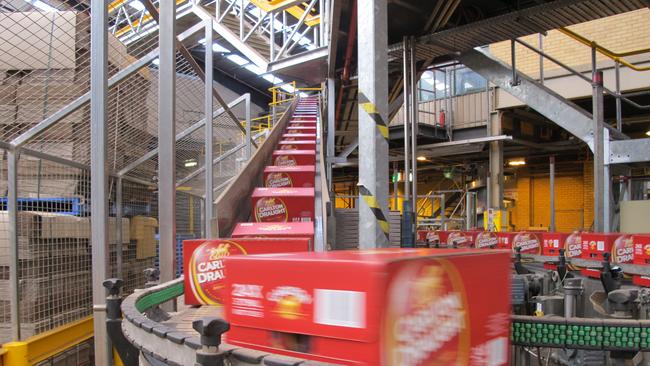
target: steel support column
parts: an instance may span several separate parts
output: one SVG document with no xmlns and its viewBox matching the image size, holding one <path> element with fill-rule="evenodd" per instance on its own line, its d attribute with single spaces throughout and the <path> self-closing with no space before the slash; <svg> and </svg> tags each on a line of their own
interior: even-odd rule
<svg viewBox="0 0 650 366">
<path fill-rule="evenodd" d="M 417 206 L 418 191 L 417 186 L 417 146 L 418 124 L 418 103 L 417 88 L 416 51 L 416 41 L 415 37 L 411 37 L 409 44 L 409 57 L 410 99 L 410 118 L 411 126 L 410 130 L 411 134 L 411 162 L 412 176 L 411 180 L 412 188 L 412 209 L 414 213 L 413 220 L 413 235 L 415 235 L 417 224 L 418 211 Z"/>
<path fill-rule="evenodd" d="M 160 282 L 166 282 L 172 280 L 175 276 L 175 242 L 176 230 L 175 213 L 176 207 L 175 184 L 175 86 L 176 48 L 175 25 L 176 4 L 173 0 L 160 2 L 159 35 L 160 58 L 159 65 L 159 90 L 158 113 L 159 117 L 158 136 L 158 155 L 159 185 L 158 189 L 160 250 Z"/>
<path fill-rule="evenodd" d="M 550 213 L 549 230 L 552 232 L 556 231 L 555 216 L 555 157 L 551 156 L 549 159 L 549 180 L 550 194 L 549 192 L 550 200 Z"/>
<path fill-rule="evenodd" d="M 489 143 L 489 176 L 488 183 L 490 186 L 488 190 L 490 192 L 489 203 L 489 208 L 497 210 L 501 209 L 503 205 L 503 188 L 504 184 L 503 167 L 503 141 L 493 141 Z M 490 113 L 490 122 L 488 132 L 490 136 L 498 136 L 502 134 L 501 122 L 502 116 L 501 112 Z"/>
<path fill-rule="evenodd" d="M 7 196 L 7 207 L 9 230 L 10 258 L 10 305 L 12 341 L 21 341 L 20 316 L 20 309 L 19 262 L 19 249 L 17 227 L 17 223 L 18 207 L 17 203 L 18 189 L 17 184 L 18 155 L 16 150 L 7 150 L 8 165 L 7 182 L 8 187 Z"/>
<path fill-rule="evenodd" d="M 123 236 L 124 234 L 122 229 L 123 207 L 123 179 L 119 177 L 115 179 L 116 187 L 116 197 L 115 199 L 116 215 L 116 264 L 117 271 L 116 278 L 123 278 L 123 249 L 122 251 Z"/>
<path fill-rule="evenodd" d="M 213 31 L 212 18 L 205 20 L 205 51 L 204 106 L 205 130 L 205 161 L 204 165 L 206 169 L 204 174 L 205 180 L 205 203 L 204 224 L 206 237 L 212 237 L 212 224 L 214 212 L 213 208 L 214 196 L 214 182 L 213 164 L 210 164 L 213 158 L 213 151 L 214 121 L 212 117 L 213 109 L 213 82 L 214 76 L 212 44 L 213 44 Z M 247 130 L 251 127 L 247 122 Z"/>
<path fill-rule="evenodd" d="M 111 365 L 111 347 L 106 330 L 106 292 L 102 282 L 107 278 L 108 256 L 108 185 L 106 165 L 107 155 L 107 109 L 106 102 L 108 98 L 108 49 L 107 45 L 108 13 L 107 3 L 103 1 L 92 1 L 91 6 L 91 49 L 90 78 L 90 130 L 91 172 L 91 234 L 92 256 L 92 290 L 93 304 L 95 365 Z"/>
<path fill-rule="evenodd" d="M 245 96 L 245 119 L 246 123 L 245 134 L 246 144 L 245 151 L 246 159 L 249 160 L 252 155 L 252 144 L 253 142 L 251 132 L 251 97 L 249 92 Z"/>
<path fill-rule="evenodd" d="M 358 78 L 359 102 L 359 184 L 368 190 L 376 205 L 373 210 L 369 205 L 369 201 L 360 196 L 359 215 L 359 249 L 387 247 L 389 243 L 386 227 L 388 223 L 377 217 L 382 214 L 385 221 L 388 216 L 388 142 L 381 129 L 387 127 L 388 84 L 387 55 L 387 0 L 358 0 L 359 8 L 367 10 L 363 14 L 363 21 L 358 21 L 358 52 L 359 74 Z M 365 108 L 360 107 L 364 103 Z"/>
<path fill-rule="evenodd" d="M 403 94 L 404 138 L 404 195 L 402 205 L 401 236 L 401 247 L 413 247 L 415 243 L 413 211 L 414 210 L 413 201 L 411 198 L 411 191 L 412 187 L 411 182 L 411 135 L 411 94 L 412 90 L 410 87 L 411 78 L 409 76 L 411 70 L 409 61 L 410 57 L 409 38 L 404 36 L 403 41 Z"/>
<path fill-rule="evenodd" d="M 328 187 L 331 192 L 333 189 L 332 164 L 331 158 L 332 160 L 335 156 L 335 134 L 336 130 L 335 109 L 336 109 L 335 82 L 334 78 L 328 78 L 327 81 L 327 146 L 326 150 L 327 154 L 326 158 L 327 164 Z"/>
<path fill-rule="evenodd" d="M 605 200 L 604 193 L 605 178 L 604 159 L 604 121 L 603 98 L 603 75 L 601 71 L 595 71 L 593 78 L 593 94 L 592 98 L 593 106 L 593 127 L 594 135 L 593 139 L 594 153 L 593 169 L 594 197 L 594 215 L 593 230 L 601 233 L 604 229 L 605 213 L 604 204 Z"/>
</svg>

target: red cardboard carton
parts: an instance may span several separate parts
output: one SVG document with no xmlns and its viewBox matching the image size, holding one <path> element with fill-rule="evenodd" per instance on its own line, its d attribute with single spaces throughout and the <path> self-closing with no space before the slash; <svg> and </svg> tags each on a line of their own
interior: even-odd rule
<svg viewBox="0 0 650 366">
<path fill-rule="evenodd" d="M 373 250 L 245 256 L 227 258 L 227 291 L 230 295 L 224 312 L 232 328 L 225 334 L 228 344 L 335 364 L 379 366 L 470 365 L 505 365 L 508 361 L 510 307 L 509 302 L 510 274 L 510 258 L 506 251 L 443 249 L 379 249 Z"/>
<path fill-rule="evenodd" d="M 314 188 L 255 188 L 252 195 L 252 203 L 254 220 L 257 222 L 303 222 L 314 221 Z"/>
<path fill-rule="evenodd" d="M 316 122 L 314 119 L 313 121 L 309 120 L 299 120 L 297 121 L 290 121 L 288 125 L 288 128 L 297 127 L 312 127 L 316 128 Z"/>
<path fill-rule="evenodd" d="M 474 245 L 474 236 L 471 232 L 451 231 L 447 231 L 441 230 L 436 233 L 438 233 L 439 241 L 441 246 L 448 247 L 469 248 Z"/>
<path fill-rule="evenodd" d="M 569 235 L 569 234 L 557 232 L 546 232 L 542 234 L 542 255 L 553 256 L 559 256 L 559 250 L 565 248 L 565 242 Z"/>
<path fill-rule="evenodd" d="M 650 263 L 650 234 L 636 234 L 632 236 L 632 240 L 634 244 L 634 253 L 633 264 L 646 265 Z M 641 286 L 650 287 L 650 277 L 646 276 L 634 275 L 633 278 L 633 283 Z"/>
<path fill-rule="evenodd" d="M 621 263 L 632 263 L 634 251 L 634 246 L 630 236 L 625 234 L 617 233 L 583 233 L 581 237 L 582 241 L 582 247 L 581 258 L 600 262 L 604 260 L 603 254 L 607 252 L 611 254 L 611 261 Z M 585 268 L 581 270 L 581 274 L 594 278 L 600 278 L 600 270 L 596 268 Z"/>
<path fill-rule="evenodd" d="M 485 232 L 478 232 L 475 238 L 475 248 L 498 248 L 498 238 L 495 232 L 483 231 Z"/>
<path fill-rule="evenodd" d="M 304 238 L 286 238 L 282 239 L 260 238 L 218 239 L 196 239 L 183 241 L 183 259 L 185 294 L 185 303 L 191 305 L 223 305 L 224 295 L 223 291 L 225 274 L 224 272 L 225 266 L 223 259 L 231 255 L 242 255 L 268 253 L 293 252 L 306 251 L 310 250 L 311 239 Z"/>
<path fill-rule="evenodd" d="M 516 251 L 516 248 L 521 248 L 521 253 L 532 254 L 541 254 L 541 237 L 540 233 L 534 232 L 518 232 L 512 240 L 512 252 Z"/>
<path fill-rule="evenodd" d="M 283 150 L 315 150 L 316 146 L 315 141 L 293 141 L 281 140 L 278 145 L 278 149 Z"/>
<path fill-rule="evenodd" d="M 315 166 L 267 166 L 264 170 L 264 177 L 265 187 L 314 187 L 315 175 Z"/>
<path fill-rule="evenodd" d="M 515 237 L 517 233 L 515 232 L 497 232 L 498 245 L 497 247 L 501 249 L 512 249 L 512 245 L 514 238 Z"/>
<path fill-rule="evenodd" d="M 315 165 L 315 150 L 275 150 L 272 157 L 273 165 L 280 166 L 310 165 Z"/>
<path fill-rule="evenodd" d="M 259 237 L 300 237 L 302 238 L 307 237 L 313 240 L 314 234 L 314 224 L 311 222 L 290 222 L 284 223 L 262 222 L 258 222 L 254 223 L 238 223 L 235 227 L 231 236 L 234 238 Z"/>
<path fill-rule="evenodd" d="M 283 141 L 316 141 L 316 134 L 283 134 Z"/>
<path fill-rule="evenodd" d="M 309 126 L 303 126 L 301 127 L 291 127 L 287 128 L 286 134 L 316 134 L 316 128 L 314 125 L 313 127 Z"/>
</svg>

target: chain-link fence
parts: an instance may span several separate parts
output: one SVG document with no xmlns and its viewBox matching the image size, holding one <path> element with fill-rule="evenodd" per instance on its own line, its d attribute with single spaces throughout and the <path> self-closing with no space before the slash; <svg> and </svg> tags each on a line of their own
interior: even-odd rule
<svg viewBox="0 0 650 366">
<path fill-rule="evenodd" d="M 92 300 L 90 166 L 90 39 L 89 0 L 72 3 L 0 1 L 0 148 L 1 162 L 0 177 L 0 344 L 15 339 L 13 330 L 19 327 L 22 340 L 92 314 Z M 108 276 L 121 277 L 125 283 L 125 295 L 143 286 L 146 280 L 143 270 L 157 265 L 158 251 L 158 100 L 157 25 L 147 12 L 132 9 L 125 3 L 119 6 L 110 5 L 108 37 L 109 87 L 107 102 L 107 169 L 109 173 Z M 183 239 L 203 237 L 205 167 L 212 161 L 214 173 L 214 190 L 216 196 L 249 158 L 248 138 L 238 124 L 245 119 L 250 106 L 250 97 L 230 103 L 235 117 L 214 97 L 212 118 L 204 118 L 204 83 L 194 62 L 189 62 L 178 53 L 176 71 L 176 208 L 177 254 L 180 274 L 180 244 Z M 9 150 L 17 154 L 15 196 L 9 194 Z M 205 157 L 205 120 L 213 123 L 214 156 Z M 184 23 L 179 26 L 179 38 L 196 40 L 204 29 Z M 19 324 L 12 322 L 12 287 L 18 286 Z M 18 257 L 12 256 L 12 227 L 16 229 Z M 7 208 L 14 198 L 17 203 L 15 224 Z M 10 278 L 11 269 L 17 269 L 18 278 Z M 180 3 L 178 16 L 185 10 Z"/>
</svg>

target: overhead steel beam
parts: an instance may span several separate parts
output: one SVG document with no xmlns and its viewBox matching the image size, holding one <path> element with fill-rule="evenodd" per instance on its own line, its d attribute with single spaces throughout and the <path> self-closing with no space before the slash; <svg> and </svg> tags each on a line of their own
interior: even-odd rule
<svg viewBox="0 0 650 366">
<path fill-rule="evenodd" d="M 611 141 L 609 143 L 609 160 L 610 164 L 620 164 L 631 163 L 646 162 L 650 161 L 650 138 L 644 138 L 642 139 L 623 140 Z"/>
<path fill-rule="evenodd" d="M 88 104 L 91 97 L 91 92 L 89 91 L 51 115 L 11 141 L 11 145 L 15 147 L 20 147 L 36 136 L 45 131 L 80 108 Z M 121 70 L 108 80 L 108 87 L 109 89 L 136 73 L 143 67 L 147 65 L 159 56 L 159 49 L 157 48 Z M 182 41 L 192 36 L 197 32 L 202 29 L 202 24 L 200 23 L 193 26 L 184 32 L 180 34 L 178 38 Z"/>
<path fill-rule="evenodd" d="M 158 148 L 155 148 L 142 156 L 122 169 L 118 173 L 117 171 L 117 176 L 123 176 L 148 160 L 154 157 L 158 154 Z M 176 135 L 175 140 L 176 142 L 191 134 L 197 130 L 205 125 L 205 118 L 201 120 L 188 127 L 184 130 Z M 244 94 L 228 104 L 228 108 L 232 108 L 242 102 L 247 100 L 247 96 L 250 94 Z M 213 118 L 217 117 L 225 112 L 225 109 L 223 107 L 213 112 Z"/>
<path fill-rule="evenodd" d="M 387 216 L 388 218 L 388 143 L 387 118 L 388 91 L 387 48 L 387 0 L 358 0 L 358 9 L 364 9 L 362 21 L 358 21 L 358 62 L 359 77 L 358 81 L 359 99 L 359 180 L 360 190 L 359 225 L 359 248 L 364 249 L 389 246 Z"/>
<path fill-rule="evenodd" d="M 519 85 L 512 85 L 512 69 L 507 65 L 483 52 L 476 50 L 471 50 L 461 53 L 458 57 L 459 61 L 492 83 L 496 85 L 523 102 L 544 116 L 583 141 L 593 150 L 593 129 L 592 116 L 573 103 L 567 100 L 555 92 L 524 75 L 518 75 Z"/>
<path fill-rule="evenodd" d="M 215 20 L 213 23 L 214 30 L 229 43 L 236 47 L 238 51 L 242 53 L 247 58 L 257 66 L 266 71 L 268 67 L 268 61 L 253 48 L 244 43 L 238 36 L 225 26 L 221 24 L 219 20 Z M 201 6 L 195 3 L 192 7 L 193 12 L 204 21 L 208 19 L 213 19 L 212 15 Z"/>
<path fill-rule="evenodd" d="M 94 328 L 94 342 L 95 364 L 100 365 L 111 365 L 112 346 L 107 335 L 106 320 L 106 291 L 103 285 L 108 273 L 108 183 L 106 166 L 107 156 L 107 111 L 108 89 L 108 9 L 106 1 L 93 1 L 91 5 L 91 29 L 90 90 L 90 117 L 91 205 L 91 235 L 92 289 Z"/>
</svg>

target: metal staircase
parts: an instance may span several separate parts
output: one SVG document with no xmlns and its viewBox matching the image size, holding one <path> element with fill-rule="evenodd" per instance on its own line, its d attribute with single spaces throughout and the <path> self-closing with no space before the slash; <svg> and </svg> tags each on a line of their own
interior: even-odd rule
<svg viewBox="0 0 650 366">
<path fill-rule="evenodd" d="M 212 20 L 215 32 L 243 54 L 263 72 L 280 72 L 284 69 L 297 66 L 307 62 L 316 62 L 323 65 L 326 61 L 329 30 L 326 29 L 323 14 L 324 10 L 330 3 L 326 0 L 313 0 L 305 6 L 295 1 L 286 1 L 272 3 L 263 1 L 219 0 L 218 1 L 198 2 L 193 4 L 192 11 L 204 21 Z"/>
</svg>

